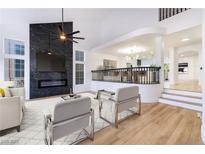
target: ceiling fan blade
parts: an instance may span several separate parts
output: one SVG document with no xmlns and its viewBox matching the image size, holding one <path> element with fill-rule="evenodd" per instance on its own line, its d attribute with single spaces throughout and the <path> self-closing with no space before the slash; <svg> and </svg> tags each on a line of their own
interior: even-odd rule
<svg viewBox="0 0 205 154">
<path fill-rule="evenodd" d="M 67 34 L 65 35 L 73 35 L 81 32 L 79 31 L 75 31 Z"/>
<path fill-rule="evenodd" d="M 69 37 L 69 38 L 74 39 L 78 39 L 85 40 L 85 38 L 81 37 L 71 37 L 73 36 Z"/>
<path fill-rule="evenodd" d="M 79 43 L 77 41 L 70 39 L 72 38 L 66 38 L 70 41 L 75 43 Z"/>
</svg>

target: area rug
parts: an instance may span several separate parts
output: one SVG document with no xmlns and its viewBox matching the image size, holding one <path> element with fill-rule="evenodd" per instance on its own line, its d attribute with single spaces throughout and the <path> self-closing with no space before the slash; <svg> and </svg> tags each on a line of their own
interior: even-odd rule
<svg viewBox="0 0 205 154">
<path fill-rule="evenodd" d="M 43 112 L 52 106 L 61 101 L 63 101 L 61 97 L 52 97 L 50 98 L 40 99 L 29 101 L 26 102 L 26 106 L 23 119 L 21 125 L 21 130 L 22 131 L 18 132 L 14 129 L 7 132 L 1 136 L 0 137 L 0 145 L 26 145 L 24 144 L 33 145 L 41 145 L 45 144 L 44 141 L 44 125 Z M 90 97 L 91 99 L 91 105 L 94 110 L 94 120 L 95 126 L 94 128 L 95 132 L 99 131 L 109 125 L 108 123 L 99 118 L 99 104 L 98 100 L 94 99 L 95 95 L 91 93 L 81 93 L 83 94 L 79 94 L 83 97 Z M 76 132 L 55 141 L 54 144 L 61 145 L 66 145 L 70 144 L 75 141 L 76 141 L 77 137 L 82 138 L 86 135 L 84 134 L 79 131 Z M 103 115 L 104 116 L 112 121 L 114 120 L 114 104 L 109 102 L 106 102 L 103 107 L 102 113 Z M 121 112 L 119 119 L 124 118 L 124 117 L 129 115 L 131 113 L 127 112 L 123 112 L 122 114 Z"/>
</svg>

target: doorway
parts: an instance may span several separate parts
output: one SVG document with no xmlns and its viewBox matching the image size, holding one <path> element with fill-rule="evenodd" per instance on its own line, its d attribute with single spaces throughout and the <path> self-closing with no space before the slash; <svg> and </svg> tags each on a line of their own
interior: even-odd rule
<svg viewBox="0 0 205 154">
<path fill-rule="evenodd" d="M 201 26 L 197 26 L 192 28 L 171 34 L 166 36 L 165 41 L 165 47 L 164 68 L 164 78 L 165 76 L 164 88 L 187 91 L 197 92 L 201 92 L 201 82 L 202 78 L 201 63 L 202 62 L 201 57 L 202 41 L 201 30 Z"/>
</svg>

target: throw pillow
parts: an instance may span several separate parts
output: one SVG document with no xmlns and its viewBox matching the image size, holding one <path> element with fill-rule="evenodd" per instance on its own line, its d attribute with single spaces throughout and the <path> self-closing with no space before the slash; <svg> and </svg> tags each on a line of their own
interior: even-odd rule
<svg viewBox="0 0 205 154">
<path fill-rule="evenodd" d="M 0 88 L 0 97 L 5 97 L 5 93 L 3 88 Z"/>
<path fill-rule="evenodd" d="M 8 87 L 2 87 L 0 88 L 4 90 L 4 97 L 11 97 L 11 95 L 10 91 Z"/>
</svg>

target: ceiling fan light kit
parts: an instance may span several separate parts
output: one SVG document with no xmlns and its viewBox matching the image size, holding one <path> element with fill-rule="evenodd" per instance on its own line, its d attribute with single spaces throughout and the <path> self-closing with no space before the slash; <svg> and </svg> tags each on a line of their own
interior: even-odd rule
<svg viewBox="0 0 205 154">
<path fill-rule="evenodd" d="M 61 11 L 62 15 L 62 21 L 60 25 L 59 23 L 58 29 L 59 33 L 58 35 L 54 33 L 53 35 L 55 35 L 58 37 L 53 40 L 58 40 L 63 41 L 63 43 L 73 42 L 74 43 L 79 43 L 75 40 L 78 39 L 82 40 L 86 39 L 82 37 L 78 37 L 72 36 L 81 32 L 78 30 L 73 32 L 67 33 L 65 32 L 64 25 L 64 10 L 62 7 L 62 13 Z"/>
<path fill-rule="evenodd" d="M 61 40 L 65 40 L 66 38 L 67 37 L 63 34 L 61 34 L 60 37 Z"/>
</svg>

